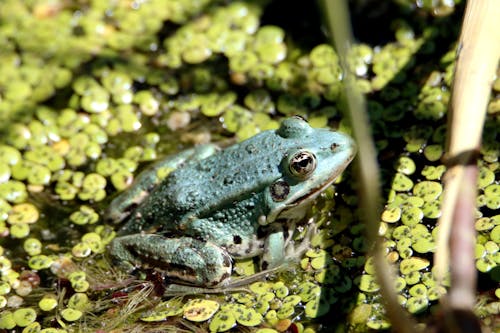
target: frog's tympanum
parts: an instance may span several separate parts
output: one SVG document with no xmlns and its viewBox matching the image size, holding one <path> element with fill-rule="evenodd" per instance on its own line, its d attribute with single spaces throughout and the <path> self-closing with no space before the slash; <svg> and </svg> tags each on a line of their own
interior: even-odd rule
<svg viewBox="0 0 500 333">
<path fill-rule="evenodd" d="M 309 202 L 334 181 L 355 156 L 355 145 L 349 136 L 325 129 L 315 129 L 299 116 L 285 119 L 277 130 L 264 131 L 245 141 L 221 150 L 212 145 L 201 146 L 183 152 L 155 165 L 138 177 L 131 189 L 115 199 L 108 208 L 108 217 L 116 222 L 125 221 L 124 225 L 110 245 L 110 254 L 113 261 L 128 272 L 141 268 L 154 268 L 163 272 L 168 277 L 180 283 L 206 287 L 223 286 L 232 272 L 232 258 L 246 258 L 260 256 L 261 269 L 270 269 L 278 266 L 286 259 L 287 239 L 291 221 L 296 221 L 305 215 L 304 204 Z M 175 169 L 163 180 L 155 184 L 159 170 L 166 167 Z"/>
</svg>

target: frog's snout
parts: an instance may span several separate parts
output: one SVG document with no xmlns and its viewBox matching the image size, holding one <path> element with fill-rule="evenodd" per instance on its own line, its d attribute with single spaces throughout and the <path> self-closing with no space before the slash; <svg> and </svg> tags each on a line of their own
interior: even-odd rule
<svg viewBox="0 0 500 333">
<path fill-rule="evenodd" d="M 355 155 L 357 150 L 357 146 L 353 139 L 346 135 L 337 132 L 338 136 L 332 143 L 331 142 L 330 149 L 332 153 L 347 153 L 345 154 L 349 156 L 349 161 L 353 159 Z"/>
</svg>

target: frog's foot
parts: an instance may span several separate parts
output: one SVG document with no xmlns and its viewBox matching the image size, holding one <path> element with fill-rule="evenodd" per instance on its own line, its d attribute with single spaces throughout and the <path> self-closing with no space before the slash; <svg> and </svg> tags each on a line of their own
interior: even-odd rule
<svg viewBox="0 0 500 333">
<path fill-rule="evenodd" d="M 292 225 L 289 230 L 289 234 L 285 242 L 285 262 L 295 262 L 300 260 L 303 256 L 306 251 L 310 249 L 311 239 L 316 234 L 317 228 L 315 223 L 313 223 L 313 219 L 310 219 L 307 223 L 307 231 L 303 238 L 298 245 L 294 243 L 296 242 L 292 240 L 293 234 L 294 234 L 295 224 Z"/>
<path fill-rule="evenodd" d="M 211 294 L 216 293 L 239 292 L 249 292 L 248 285 L 255 282 L 265 280 L 274 274 L 282 270 L 290 269 L 290 266 L 284 264 L 277 267 L 259 272 L 248 276 L 238 277 L 232 277 L 225 280 L 219 285 L 211 288 L 206 288 L 193 286 L 189 286 L 177 284 L 172 284 L 168 285 L 163 296 L 183 296 L 193 294 Z"/>
<path fill-rule="evenodd" d="M 173 238 L 168 238 L 155 234 L 134 234 L 115 238 L 110 245 L 110 256 L 117 265 L 128 272 L 132 272 L 134 269 L 152 267 L 164 272 L 166 276 L 180 283 L 197 286 L 212 287 L 220 285 L 231 275 L 232 267 L 231 258 L 228 253 L 213 243 L 200 241 L 189 237 Z"/>
</svg>

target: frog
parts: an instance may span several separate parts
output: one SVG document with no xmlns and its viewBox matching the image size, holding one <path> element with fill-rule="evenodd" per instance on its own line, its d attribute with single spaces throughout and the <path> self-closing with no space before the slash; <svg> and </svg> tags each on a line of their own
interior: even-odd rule
<svg viewBox="0 0 500 333">
<path fill-rule="evenodd" d="M 109 254 L 113 263 L 125 271 L 131 273 L 146 269 L 158 270 L 167 278 L 179 284 L 210 288 L 223 287 L 229 283 L 233 268 L 233 261 L 248 258 L 259 259 L 261 272 L 284 264 L 291 243 L 289 234 L 293 232 L 297 221 L 303 219 L 311 202 L 335 180 L 352 161 L 356 153 L 356 145 L 351 137 L 340 132 L 322 128 L 314 128 L 302 117 L 296 116 L 284 119 L 278 129 L 263 131 L 248 139 L 222 149 L 213 144 L 201 145 L 166 158 L 141 173 L 129 190 L 114 199 L 108 207 L 106 214 L 113 223 L 123 223 L 109 246 Z M 166 174 L 163 178 L 159 176 L 161 169 Z"/>
</svg>

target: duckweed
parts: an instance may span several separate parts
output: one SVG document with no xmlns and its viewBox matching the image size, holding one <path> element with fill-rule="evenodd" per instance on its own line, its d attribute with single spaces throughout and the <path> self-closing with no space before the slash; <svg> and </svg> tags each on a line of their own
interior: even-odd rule
<svg viewBox="0 0 500 333">
<path fill-rule="evenodd" d="M 190 300 L 184 305 L 183 310 L 184 318 L 190 321 L 199 322 L 205 321 L 212 317 L 216 313 L 220 306 L 218 302 L 210 300 L 193 299 Z"/>
<path fill-rule="evenodd" d="M 270 328 L 261 328 L 256 331 L 256 333 L 278 333 L 278 331 L 274 329 Z"/>
<path fill-rule="evenodd" d="M 496 209 L 500 208 L 500 185 L 498 184 L 491 184 L 484 188 L 484 194 L 486 197 L 486 206 L 490 209 L 496 210 Z"/>
<path fill-rule="evenodd" d="M 13 313 L 10 311 L 4 311 L 0 313 L 0 328 L 3 329 L 9 329 L 7 330 L 13 329 L 16 325 L 16 321 L 15 321 Z"/>
<path fill-rule="evenodd" d="M 24 241 L 23 246 L 24 250 L 26 251 L 28 255 L 33 256 L 41 254 L 42 249 L 42 245 L 41 241 L 35 238 L 29 238 Z"/>
<path fill-rule="evenodd" d="M 244 276 L 249 276 L 256 273 L 257 271 L 255 263 L 250 257 L 249 259 L 245 259 L 236 261 L 234 265 L 234 269 L 237 274 Z"/>
<path fill-rule="evenodd" d="M 435 200 L 441 195 L 442 191 L 442 186 L 440 183 L 433 181 L 424 181 L 417 183 L 413 188 L 413 193 L 417 196 L 422 198 L 427 202 L 431 202 Z"/>
<path fill-rule="evenodd" d="M 12 166 L 18 164 L 18 163 L 21 159 L 21 153 L 15 148 L 11 146 L 2 144 L 1 146 L 0 144 L 0 160 L 8 166 Z"/>
<path fill-rule="evenodd" d="M 409 207 L 405 207 L 405 209 L 403 209 L 401 217 L 401 221 L 403 224 L 411 227 L 417 225 L 422 219 L 424 215 L 422 209 L 418 207 L 411 206 Z"/>
<path fill-rule="evenodd" d="M 309 318 L 316 318 L 324 315 L 328 312 L 330 308 L 330 304 L 323 299 L 319 294 L 318 296 L 317 296 L 313 299 L 307 302 L 304 309 L 305 315 Z"/>
<path fill-rule="evenodd" d="M 31 257 L 28 262 L 29 267 L 32 269 L 36 270 L 40 270 L 45 269 L 50 267 L 54 261 L 53 259 L 48 256 L 40 254 L 41 255 L 36 255 Z"/>
<path fill-rule="evenodd" d="M 78 211 L 74 212 L 70 215 L 70 220 L 74 223 L 79 225 L 92 224 L 96 223 L 99 219 L 99 216 L 92 207 L 85 205 L 81 205 Z"/>
<path fill-rule="evenodd" d="M 82 243 L 88 244 L 93 253 L 103 253 L 104 251 L 104 245 L 101 238 L 99 234 L 95 232 L 91 232 L 83 235 L 81 239 Z"/>
<path fill-rule="evenodd" d="M 70 281 L 71 285 L 76 292 L 86 292 L 89 287 L 89 283 L 86 279 L 86 273 L 82 271 L 75 271 L 71 273 L 70 273 L 68 277 L 69 281 Z"/>
<path fill-rule="evenodd" d="M 77 292 L 85 292 L 89 289 L 90 285 L 91 284 L 87 281 L 77 281 L 79 282 L 72 283 L 72 285 L 73 289 Z"/>
<path fill-rule="evenodd" d="M 0 182 L 5 182 L 9 179 L 11 175 L 11 171 L 9 166 L 6 163 L 0 162 Z"/>
<path fill-rule="evenodd" d="M 428 180 L 437 180 L 441 179 L 441 178 L 444 173 L 446 169 L 443 165 L 441 165 L 436 167 L 434 166 L 425 166 L 422 171 L 422 175 Z"/>
<path fill-rule="evenodd" d="M 83 313 L 81 311 L 74 309 L 70 308 L 66 308 L 66 309 L 61 310 L 60 314 L 63 319 L 69 322 L 77 321 L 78 320 L 82 317 Z"/>
<path fill-rule="evenodd" d="M 419 253 L 424 253 L 433 252 L 435 249 L 436 245 L 431 235 L 424 235 L 426 236 L 416 237 L 412 245 L 413 250 L 414 250 Z"/>
<path fill-rule="evenodd" d="M 334 244 L 334 240 L 332 239 L 332 235 L 330 231 L 325 229 L 321 229 L 312 237 L 311 242 L 311 246 L 315 248 L 326 248 L 330 247 Z M 313 258 L 314 256 L 315 255 L 310 256 L 310 251 L 306 251 L 306 256 Z"/>
<path fill-rule="evenodd" d="M 391 207 L 393 208 L 388 207 L 382 212 L 381 217 L 382 221 L 389 223 L 394 223 L 400 220 L 402 213 L 402 211 L 400 207 Z"/>
<path fill-rule="evenodd" d="M 64 329 L 50 328 L 45 328 L 41 330 L 40 333 L 68 333 L 68 331 Z"/>
<path fill-rule="evenodd" d="M 286 296 L 288 297 L 284 299 L 293 303 L 298 304 L 298 301 L 302 300 L 303 302 L 307 302 L 315 297 L 321 293 L 321 289 L 318 285 L 311 282 L 303 282 L 299 287 L 297 295 L 301 298 L 299 298 L 294 295 Z"/>
<path fill-rule="evenodd" d="M 56 299 L 55 295 L 44 295 L 40 300 L 38 303 L 38 307 L 43 311 L 51 311 L 57 307 L 58 303 L 57 299 Z"/>
<path fill-rule="evenodd" d="M 416 169 L 416 167 L 415 163 L 411 158 L 405 156 L 401 157 L 400 157 L 397 163 L 396 168 L 397 171 L 402 173 L 406 175 L 410 175 L 414 173 Z"/>
<path fill-rule="evenodd" d="M 83 258 L 88 257 L 91 253 L 92 251 L 90 245 L 87 243 L 85 243 L 81 242 L 83 243 L 78 243 L 74 246 L 73 247 L 71 252 L 75 258 Z"/>
<path fill-rule="evenodd" d="M 441 214 L 441 204 L 440 200 L 436 200 L 438 201 L 427 202 L 423 205 L 422 210 L 423 213 L 425 217 L 434 219 L 438 218 Z"/>
<path fill-rule="evenodd" d="M 279 282 L 274 283 L 273 287 L 274 291 L 274 294 L 279 298 L 283 298 L 289 295 L 289 288 L 281 281 L 277 281 Z"/>
<path fill-rule="evenodd" d="M 494 227 L 490 233 L 490 236 L 491 240 L 497 244 L 500 244 L 500 225 L 498 225 Z"/>
<path fill-rule="evenodd" d="M 354 325 L 358 324 L 362 324 L 368 321 L 372 311 L 372 306 L 368 304 L 361 304 L 357 306 L 356 306 L 350 314 L 349 318 L 349 322 Z"/>
<path fill-rule="evenodd" d="M 139 106 L 140 111 L 144 114 L 148 116 L 151 116 L 157 113 L 159 109 L 160 105 L 159 101 L 156 99 L 150 91 L 144 90 L 145 91 L 140 91 L 135 94 L 134 97 L 134 102 L 138 104 Z"/>
<path fill-rule="evenodd" d="M 401 273 L 406 275 L 413 272 L 421 270 L 429 266 L 430 262 L 428 260 L 421 258 L 413 257 L 411 258 L 405 259 L 401 261 L 400 265 L 400 269 Z"/>
<path fill-rule="evenodd" d="M 270 302 L 263 299 L 259 299 L 254 305 L 254 309 L 261 314 L 265 314 L 269 311 L 270 307 Z"/>
<path fill-rule="evenodd" d="M 261 281 L 259 281 L 251 284 L 249 287 L 251 291 L 258 295 L 261 295 L 271 291 L 272 286 L 269 283 Z"/>
<path fill-rule="evenodd" d="M 411 190 L 414 186 L 413 185 L 413 181 L 407 176 L 401 173 L 397 173 L 394 178 L 392 185 L 392 189 L 403 192 Z"/>
<path fill-rule="evenodd" d="M 432 286 L 434 287 L 430 287 L 427 292 L 427 297 L 429 301 L 435 301 L 439 299 L 444 295 L 446 294 L 446 290 L 444 287 L 440 286 Z"/>
<path fill-rule="evenodd" d="M 253 309 L 244 306 L 240 304 L 228 304 L 226 308 L 230 310 L 238 323 L 245 326 L 255 326 L 261 323 L 263 319 L 262 315 Z"/>
<path fill-rule="evenodd" d="M 425 285 L 419 283 L 419 284 L 414 285 L 409 289 L 409 293 L 410 295 L 415 297 L 420 296 L 426 296 L 427 292 L 427 289 Z"/>
<path fill-rule="evenodd" d="M 8 216 L 8 213 L 11 211 L 12 207 L 12 206 L 3 199 L 0 199 L 0 221 L 4 221 L 7 220 Z"/>
<path fill-rule="evenodd" d="M 438 145 L 429 145 L 424 148 L 424 155 L 428 160 L 432 162 L 437 161 L 440 159 L 444 152 L 444 150 L 442 146 Z"/>
<path fill-rule="evenodd" d="M 483 244 L 476 244 L 475 253 L 477 259 L 476 264 L 477 269 L 482 272 L 488 272 L 494 268 L 498 265 L 499 251 L 499 246 L 497 242 L 492 241 L 488 241 Z"/>
<path fill-rule="evenodd" d="M 359 289 L 364 292 L 371 293 L 375 292 L 379 290 L 379 287 L 373 275 L 363 274 L 359 280 Z"/>
<path fill-rule="evenodd" d="M 110 97 L 108 92 L 102 88 L 96 83 L 94 86 L 90 87 L 84 91 L 82 91 L 81 101 L 80 102 L 83 109 L 91 113 L 99 113 L 104 111 L 108 109 L 109 105 L 109 101 Z"/>
<path fill-rule="evenodd" d="M 14 205 L 9 213 L 7 220 L 10 224 L 22 224 L 26 223 L 31 224 L 37 222 L 39 217 L 39 213 L 36 207 L 29 203 L 22 203 L 20 204 Z"/>
<path fill-rule="evenodd" d="M 232 311 L 228 309 L 228 310 L 221 309 L 221 311 L 217 312 L 211 320 L 209 326 L 210 331 L 213 332 L 224 332 L 232 328 L 236 325 L 236 321 L 235 316 L 234 316 Z"/>
<path fill-rule="evenodd" d="M 4 274 L 11 269 L 12 266 L 10 260 L 4 256 L 0 256 L 0 272 L 2 272 Z"/>
<path fill-rule="evenodd" d="M 276 315 L 278 319 L 283 319 L 291 317 L 294 314 L 295 310 L 295 305 L 297 305 L 292 303 L 294 302 L 288 302 L 284 301 L 282 304 L 282 306 L 277 310 Z"/>
<path fill-rule="evenodd" d="M 21 327 L 25 327 L 32 323 L 36 320 L 37 315 L 35 310 L 31 308 L 23 308 L 16 310 L 13 314 L 13 318 L 17 326 Z"/>
<path fill-rule="evenodd" d="M 81 190 L 78 192 L 78 196 L 81 200 L 88 201 L 90 200 L 95 201 L 100 201 L 105 198 L 106 194 L 105 189 L 106 183 L 106 179 L 100 175 L 96 173 L 91 173 L 84 177 Z"/>
<path fill-rule="evenodd" d="M 286 47 L 283 42 L 284 36 L 284 32 L 281 28 L 274 26 L 266 26 L 259 29 L 256 34 L 254 43 L 253 47 L 262 62 L 271 64 L 275 64 L 281 62 L 286 56 Z"/>
<path fill-rule="evenodd" d="M 366 327 L 376 330 L 385 330 L 389 328 L 390 328 L 391 325 L 389 321 L 385 319 L 381 318 L 373 318 L 368 321 L 366 325 L 368 326 Z"/>
<path fill-rule="evenodd" d="M 19 181 L 13 180 L 9 180 L 4 183 L 0 183 L 0 197 L 7 201 L 11 203 L 21 203 L 25 202 L 28 196 L 25 184 Z"/>
<path fill-rule="evenodd" d="M 11 172 L 12 174 L 12 178 L 13 178 L 17 180 L 26 180 L 29 174 L 30 170 L 30 166 L 32 166 L 35 164 L 22 161 L 12 169 L 12 173 L 9 168 L 9 173 Z"/>
<path fill-rule="evenodd" d="M 22 333 L 37 333 L 41 331 L 41 324 L 37 322 L 34 322 L 28 325 L 23 329 Z"/>
<path fill-rule="evenodd" d="M 478 187 L 482 189 L 489 185 L 493 183 L 495 179 L 495 173 L 491 170 L 484 166 L 479 167 L 478 183 Z"/>
<path fill-rule="evenodd" d="M 11 288 L 10 284 L 4 281 L 0 281 L 0 295 L 5 295 L 9 293 L 11 289 Z"/>
<path fill-rule="evenodd" d="M 266 322 L 273 326 L 277 324 L 279 321 L 278 317 L 277 319 L 277 314 L 275 309 L 271 309 L 266 313 L 265 318 Z"/>
<path fill-rule="evenodd" d="M 400 276 L 398 276 L 395 281 L 395 289 L 399 292 L 404 290 L 407 284 L 406 285 L 406 280 Z"/>
<path fill-rule="evenodd" d="M 30 228 L 28 224 L 14 224 L 9 228 L 11 237 L 15 238 L 19 238 L 19 239 L 27 237 L 30 233 Z"/>
</svg>

